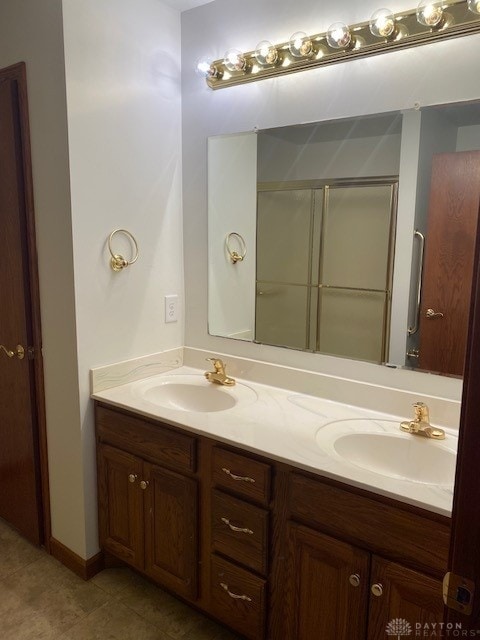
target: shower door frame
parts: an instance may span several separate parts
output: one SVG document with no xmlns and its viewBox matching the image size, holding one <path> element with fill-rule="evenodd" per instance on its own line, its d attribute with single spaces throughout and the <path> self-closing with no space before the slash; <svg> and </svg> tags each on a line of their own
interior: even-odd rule
<svg viewBox="0 0 480 640">
<path fill-rule="evenodd" d="M 378 364 L 385 364 L 388 360 L 388 348 L 390 340 L 390 323 L 395 245 L 398 199 L 398 193 L 399 175 L 394 175 L 351 178 L 323 179 L 261 182 L 257 183 L 257 222 L 258 220 L 258 192 L 296 191 L 309 190 L 314 192 L 322 190 L 322 202 L 320 228 L 320 245 L 317 252 L 318 256 L 317 273 L 319 282 L 315 286 L 311 282 L 311 275 L 315 268 L 314 264 L 310 264 L 310 281 L 308 285 L 306 338 L 308 347 L 302 349 L 285 345 L 281 345 L 258 341 L 254 338 L 255 343 L 281 347 L 339 357 L 351 358 L 351 356 L 338 356 L 321 351 L 318 347 L 319 335 L 319 312 L 321 261 L 323 238 L 323 220 L 329 188 L 375 186 L 392 186 L 392 194 L 389 237 L 387 276 L 388 284 L 384 309 L 382 348 L 382 361 Z M 315 198 L 312 197 L 312 214 L 311 227 L 315 228 Z M 311 244 L 315 242 L 314 229 L 311 231 Z M 316 247 L 310 247 L 312 262 Z M 316 299 L 312 301 L 314 288 L 317 289 Z M 257 289 L 258 280 L 255 276 L 255 288 Z M 257 300 L 256 294 L 255 310 L 256 319 Z M 258 226 L 257 228 L 257 252 L 258 250 Z M 314 318 L 312 308 L 317 309 Z"/>
</svg>

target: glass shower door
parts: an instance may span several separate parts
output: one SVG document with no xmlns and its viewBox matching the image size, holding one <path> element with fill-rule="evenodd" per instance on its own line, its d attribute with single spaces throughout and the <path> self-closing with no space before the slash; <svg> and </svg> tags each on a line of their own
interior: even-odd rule
<svg viewBox="0 0 480 640">
<path fill-rule="evenodd" d="M 312 189 L 278 189 L 258 192 L 257 209 L 257 275 L 255 340 L 260 343 L 304 349 L 309 348 L 310 336 L 310 325 L 312 262 L 314 194 Z"/>
<path fill-rule="evenodd" d="M 392 184 L 325 187 L 325 194 L 319 267 L 319 289 L 316 350 L 324 353 L 377 362 L 385 362 L 388 357 L 389 312 L 392 276 L 394 213 L 396 185 Z"/>
</svg>

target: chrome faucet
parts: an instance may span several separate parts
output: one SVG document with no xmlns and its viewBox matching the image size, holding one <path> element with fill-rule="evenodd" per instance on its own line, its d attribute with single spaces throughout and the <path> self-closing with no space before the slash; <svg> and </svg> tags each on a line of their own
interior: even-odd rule
<svg viewBox="0 0 480 640">
<path fill-rule="evenodd" d="M 235 385 L 235 380 L 232 378 L 227 376 L 225 370 L 226 366 L 221 359 L 217 358 L 208 358 L 205 360 L 212 362 L 214 371 L 209 371 L 205 372 L 205 376 L 208 381 L 214 383 L 227 386 L 231 386 Z"/>
<path fill-rule="evenodd" d="M 445 439 L 445 430 L 431 426 L 429 422 L 429 413 L 428 406 L 422 402 L 417 402 L 413 404 L 414 410 L 414 420 L 401 422 L 400 427 L 401 430 L 411 434 L 438 440 L 442 440 Z"/>
</svg>

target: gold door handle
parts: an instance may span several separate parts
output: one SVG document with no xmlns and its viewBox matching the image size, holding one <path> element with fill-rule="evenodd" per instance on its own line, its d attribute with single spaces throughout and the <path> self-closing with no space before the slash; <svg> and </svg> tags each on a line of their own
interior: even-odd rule
<svg viewBox="0 0 480 640">
<path fill-rule="evenodd" d="M 15 349 L 16 350 L 11 350 L 7 349 L 4 345 L 0 345 L 0 351 L 4 351 L 6 355 L 10 358 L 12 358 L 15 356 L 20 360 L 24 359 L 25 355 L 25 350 L 23 346 L 21 345 L 17 345 Z"/>
<path fill-rule="evenodd" d="M 146 490 L 149 485 L 149 481 L 144 481 L 143 479 L 140 483 L 140 487 L 142 490 Z"/>
<path fill-rule="evenodd" d="M 138 477 L 137 474 L 129 474 L 128 479 L 130 483 L 135 483 Z"/>
<path fill-rule="evenodd" d="M 379 583 L 378 583 L 371 585 L 371 591 L 373 595 L 377 597 L 381 597 L 383 593 L 383 585 Z"/>
<path fill-rule="evenodd" d="M 426 312 L 426 317 L 429 318 L 443 318 L 444 316 L 444 314 L 440 312 L 435 312 L 433 309 L 429 308 L 428 308 Z"/>
</svg>

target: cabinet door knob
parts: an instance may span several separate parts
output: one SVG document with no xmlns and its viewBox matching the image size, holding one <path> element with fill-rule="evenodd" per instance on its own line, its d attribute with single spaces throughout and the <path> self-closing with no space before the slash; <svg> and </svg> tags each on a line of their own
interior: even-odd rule
<svg viewBox="0 0 480 640">
<path fill-rule="evenodd" d="M 371 591 L 374 596 L 378 597 L 382 596 L 383 592 L 383 585 L 379 583 L 376 583 L 371 586 Z"/>
<path fill-rule="evenodd" d="M 140 483 L 140 487 L 142 490 L 146 490 L 149 485 L 149 482 L 147 481 L 142 480 Z"/>
<path fill-rule="evenodd" d="M 358 587 L 360 584 L 360 575 L 357 573 L 355 574 L 350 575 L 349 580 L 350 585 L 351 585 L 354 587 Z"/>
<path fill-rule="evenodd" d="M 129 474 L 128 479 L 130 483 L 134 483 L 138 477 L 137 474 Z"/>
</svg>

